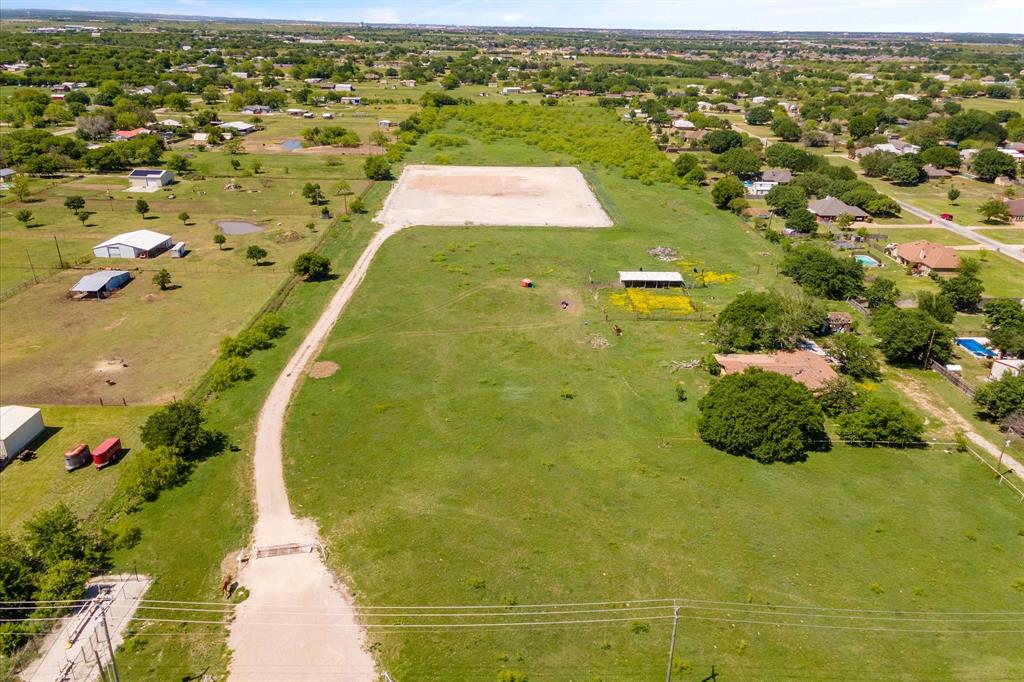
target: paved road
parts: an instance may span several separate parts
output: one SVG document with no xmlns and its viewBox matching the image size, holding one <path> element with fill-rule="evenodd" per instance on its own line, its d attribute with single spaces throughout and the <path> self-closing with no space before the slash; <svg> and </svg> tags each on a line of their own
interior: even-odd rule
<svg viewBox="0 0 1024 682">
<path fill-rule="evenodd" d="M 918 216 L 929 220 L 934 224 L 949 230 L 963 237 L 974 241 L 1020 262 L 1024 263 L 1024 250 L 1019 247 L 1010 246 L 948 220 L 902 201 L 896 202 L 905 210 Z"/>
<path fill-rule="evenodd" d="M 264 558 L 251 558 L 238 577 L 239 583 L 250 590 L 251 596 L 237 607 L 228 642 L 233 653 L 229 680 L 261 682 L 274 678 L 292 681 L 377 680 L 373 657 L 366 651 L 364 637 L 345 587 L 337 583 L 316 552 Z M 287 408 L 305 370 L 317 357 L 329 333 L 362 282 L 375 255 L 387 239 L 403 228 L 383 227 L 373 237 L 311 330 L 288 362 L 269 393 L 258 419 L 254 447 L 254 469 L 257 515 L 253 538 L 255 547 L 293 543 L 316 544 L 320 541 L 314 521 L 296 518 L 290 508 L 283 472 L 282 441 Z"/>
</svg>

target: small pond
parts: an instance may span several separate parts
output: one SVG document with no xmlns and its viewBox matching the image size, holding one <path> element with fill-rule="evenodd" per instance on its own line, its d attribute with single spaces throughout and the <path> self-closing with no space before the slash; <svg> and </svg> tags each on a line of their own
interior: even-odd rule
<svg viewBox="0 0 1024 682">
<path fill-rule="evenodd" d="M 286 150 L 290 151 L 300 149 L 302 145 L 299 140 L 285 140 L 281 142 L 281 147 Z"/>
<path fill-rule="evenodd" d="M 216 223 L 222 232 L 227 235 L 242 235 L 262 232 L 267 229 L 263 226 L 252 223 L 243 221 L 221 220 Z"/>
</svg>

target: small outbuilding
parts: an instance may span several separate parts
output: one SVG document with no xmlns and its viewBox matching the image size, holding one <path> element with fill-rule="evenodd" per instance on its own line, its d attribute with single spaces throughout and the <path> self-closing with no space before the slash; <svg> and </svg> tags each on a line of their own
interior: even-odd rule
<svg viewBox="0 0 1024 682">
<path fill-rule="evenodd" d="M 36 438 L 43 433 L 45 427 L 40 409 L 17 405 L 0 406 L 0 469 L 21 452 Z"/>
<path fill-rule="evenodd" d="M 256 130 L 256 126 L 254 124 L 242 121 L 232 121 L 221 124 L 220 128 L 231 130 L 231 131 L 241 135 L 246 135 Z"/>
<path fill-rule="evenodd" d="M 174 179 L 174 175 L 172 171 L 160 169 L 148 169 L 141 168 L 130 171 L 128 178 L 132 189 L 150 190 L 171 184 Z"/>
<path fill-rule="evenodd" d="M 94 247 L 93 252 L 94 256 L 106 258 L 147 258 L 152 257 L 172 247 L 172 237 L 149 230 L 142 229 L 115 236 Z"/>
<path fill-rule="evenodd" d="M 849 312 L 841 311 L 833 311 L 827 313 L 827 325 L 831 333 L 847 333 L 852 331 L 853 327 L 853 317 Z"/>
<path fill-rule="evenodd" d="M 667 272 L 625 271 L 619 271 L 619 278 L 620 284 L 625 288 L 657 288 L 680 287 L 684 285 L 682 275 L 678 272 L 671 271 Z"/>
<path fill-rule="evenodd" d="M 132 280 L 129 272 L 120 270 L 103 270 L 84 275 L 69 291 L 76 294 L 83 294 L 83 298 L 93 296 L 104 299 L 106 295 L 124 287 Z"/>
</svg>

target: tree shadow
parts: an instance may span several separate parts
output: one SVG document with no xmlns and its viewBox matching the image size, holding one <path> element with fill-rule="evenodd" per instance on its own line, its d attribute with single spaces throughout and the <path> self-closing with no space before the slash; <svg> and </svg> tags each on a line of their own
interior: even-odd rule
<svg viewBox="0 0 1024 682">
<path fill-rule="evenodd" d="M 164 289 L 164 291 L 172 291 L 177 290 L 182 288 L 182 286 L 183 285 L 171 283 L 173 284 L 168 284 Z"/>
<path fill-rule="evenodd" d="M 256 263 L 257 268 L 258 267 L 269 267 L 275 265 L 275 261 L 260 261 Z"/>
<path fill-rule="evenodd" d="M 231 443 L 227 434 L 222 431 L 209 431 L 209 441 L 201 448 L 192 454 L 187 458 L 192 462 L 197 463 L 229 451 L 236 451 Z"/>
</svg>

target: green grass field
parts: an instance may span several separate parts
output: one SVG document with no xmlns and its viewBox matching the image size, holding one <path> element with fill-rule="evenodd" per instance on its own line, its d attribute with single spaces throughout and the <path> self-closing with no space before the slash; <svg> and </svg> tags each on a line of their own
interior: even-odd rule
<svg viewBox="0 0 1024 682">
<path fill-rule="evenodd" d="M 883 226 L 878 228 L 868 227 L 870 234 L 885 234 L 892 241 L 900 243 L 919 240 L 927 240 L 937 244 L 952 246 L 975 244 L 975 242 L 943 228 L 893 228 L 887 229 Z"/>
<path fill-rule="evenodd" d="M 317 518 L 335 570 L 346 576 L 359 604 L 534 604 L 665 597 L 888 610 L 981 611 L 1020 608 L 1024 595 L 1013 587 L 1023 550 L 1019 507 L 974 459 L 954 453 L 837 447 L 794 466 L 764 466 L 708 449 L 695 436 L 696 403 L 709 381 L 699 370 L 671 372 L 667 363 L 698 358 L 710 352 L 705 317 L 744 289 L 775 286 L 776 249 L 712 206 L 704 194 L 622 180 L 611 171 L 586 171 L 616 226 L 606 230 L 484 228 L 412 229 L 388 242 L 322 354 L 343 368 L 331 378 L 305 382 L 290 413 L 286 438 L 286 473 L 295 510 Z M 706 610 L 684 612 L 677 644 L 678 679 L 703 679 L 713 666 L 736 679 L 863 678 L 866 661 L 883 661 L 894 679 L 1024 675 L 1016 635 L 929 635 L 736 624 L 737 616 Z M 398 679 L 494 679 L 503 670 L 521 670 L 532 679 L 632 679 L 663 674 L 670 621 L 643 626 L 622 622 L 573 627 L 369 634 L 380 661 Z M 693 293 L 704 313 L 672 322 L 621 321 L 625 335 L 616 338 L 602 314 L 603 296 L 586 282 L 610 282 L 619 267 L 662 267 L 645 253 L 658 244 L 678 248 L 684 260 L 737 278 Z M 453 163 L 551 163 L 543 152 L 507 143 L 473 144 L 454 151 Z M 691 399 L 681 404 L 674 395 L 680 381 Z M 519 277 L 533 277 L 536 290 L 518 288 Z M 411 160 L 429 159 L 430 150 L 418 149 Z"/>
<path fill-rule="evenodd" d="M 1024 229 L 1007 227 L 999 229 L 985 229 L 977 230 L 978 233 L 1000 241 L 1006 244 L 1024 244 Z"/>
</svg>

